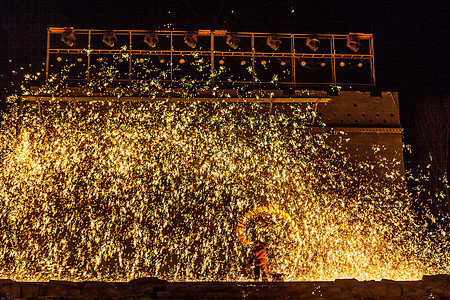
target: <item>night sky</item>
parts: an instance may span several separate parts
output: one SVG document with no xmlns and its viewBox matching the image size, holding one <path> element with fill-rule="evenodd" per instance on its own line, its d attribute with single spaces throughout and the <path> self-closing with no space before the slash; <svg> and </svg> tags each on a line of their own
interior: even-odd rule
<svg viewBox="0 0 450 300">
<path fill-rule="evenodd" d="M 264 0 L 242 0 L 190 1 L 186 0 L 146 1 L 141 0 L 91 1 L 86 0 L 46 1 L 2 0 L 0 12 L 0 69 L 2 96 L 15 89 L 9 82 L 21 75 L 12 75 L 11 70 L 18 70 L 21 66 L 25 68 L 22 72 L 36 72 L 41 70 L 45 61 L 46 29 L 51 26 L 71 26 L 84 29 L 166 29 L 169 23 L 174 30 L 223 29 L 231 31 L 278 32 L 297 33 L 328 33 L 345 34 L 349 32 L 374 33 L 376 73 L 377 87 L 384 91 L 398 91 L 400 95 L 400 106 L 403 126 L 407 137 L 414 143 L 414 121 L 418 112 L 415 103 L 426 95 L 449 95 L 450 67 L 448 56 L 450 47 L 449 38 L 449 29 L 450 3 L 446 0 L 414 1 L 360 1 Z"/>
</svg>

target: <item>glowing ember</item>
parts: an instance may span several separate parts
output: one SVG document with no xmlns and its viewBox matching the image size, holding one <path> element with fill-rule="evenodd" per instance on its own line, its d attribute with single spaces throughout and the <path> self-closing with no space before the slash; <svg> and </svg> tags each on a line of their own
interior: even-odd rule
<svg viewBox="0 0 450 300">
<path fill-rule="evenodd" d="M 247 278 L 242 265 L 249 249 L 238 241 L 236 231 L 239 219 L 247 212 L 262 206 L 276 207 L 289 215 L 296 226 L 290 226 L 281 218 L 270 217 L 254 220 L 250 233 L 268 242 L 269 272 L 285 273 L 288 280 L 329 280 L 340 278 L 413 280 L 430 273 L 450 272 L 448 236 L 439 228 L 429 229 L 414 218 L 396 163 L 380 157 L 375 168 L 385 170 L 382 177 L 364 175 L 372 172 L 374 166 L 368 163 L 351 164 L 338 146 L 331 146 L 325 133 L 312 133 L 304 128 L 314 113 L 311 106 L 292 105 L 269 112 L 265 104 L 179 103 L 162 101 L 135 104 L 94 102 L 75 108 L 54 103 L 47 107 L 42 121 L 31 109 L 24 113 L 20 134 L 16 133 L 15 107 L 3 117 L 0 145 L 1 164 L 0 183 L 1 215 L 3 230 L 0 257 L 8 263 L 0 266 L 0 275 L 19 280 L 72 279 L 125 280 L 145 276 L 182 280 L 242 280 Z M 112 77 L 114 69 L 102 69 Z M 192 82 L 185 80 L 187 89 Z"/>
</svg>

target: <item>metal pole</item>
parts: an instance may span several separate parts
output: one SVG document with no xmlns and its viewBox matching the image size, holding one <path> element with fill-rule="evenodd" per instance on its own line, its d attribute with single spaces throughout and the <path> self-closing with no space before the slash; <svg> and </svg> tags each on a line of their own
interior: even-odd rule
<svg viewBox="0 0 450 300">
<path fill-rule="evenodd" d="M 132 64 L 132 56 L 131 58 L 132 52 L 132 32 L 130 29 L 129 34 L 129 65 L 128 76 L 129 82 L 131 85 L 131 80 Z"/>
<path fill-rule="evenodd" d="M 22 124 L 23 112 L 23 101 L 22 97 L 19 96 L 19 108 L 17 117 L 16 130 L 16 136 L 18 136 L 20 132 L 21 122 Z"/>
<path fill-rule="evenodd" d="M 369 40 L 370 46 L 369 45 L 370 51 L 370 59 L 371 77 L 371 82 L 374 88 L 376 83 L 375 80 L 375 72 L 374 55 L 374 49 L 373 40 L 373 36 L 372 34 Z"/>
<path fill-rule="evenodd" d="M 77 105 L 76 98 L 74 97 L 72 97 L 73 101 L 73 112 L 76 117 L 77 115 L 76 111 Z"/>
<path fill-rule="evenodd" d="M 89 30 L 88 33 L 88 50 L 87 65 L 87 72 L 86 70 L 87 81 L 89 84 L 90 78 L 90 58 L 91 42 L 91 30 Z"/>
<path fill-rule="evenodd" d="M 50 29 L 48 29 L 47 34 L 47 43 L 46 60 L 46 70 L 45 79 L 48 80 L 49 66 L 50 47 Z"/>
<path fill-rule="evenodd" d="M 214 66 L 215 68 L 214 59 L 214 46 L 215 48 L 214 41 L 214 34 L 212 31 L 211 36 L 211 89 L 214 89 Z"/>
<path fill-rule="evenodd" d="M 173 75 L 173 44 L 173 32 L 170 32 L 170 50 L 171 48 L 170 55 L 170 82 L 172 85 Z"/>
<path fill-rule="evenodd" d="M 255 88 L 255 81 L 256 77 L 255 68 L 255 56 L 254 39 L 254 33 L 252 33 L 251 36 L 251 40 L 252 58 L 252 85 L 253 91 Z"/>
<path fill-rule="evenodd" d="M 336 85 L 336 67 L 335 62 L 336 64 L 335 53 L 335 45 L 334 34 L 331 38 L 331 52 L 332 56 L 331 59 L 332 77 L 332 81 L 334 88 Z"/>
<path fill-rule="evenodd" d="M 321 98 L 318 98 L 315 103 L 314 108 L 314 113 L 315 113 L 312 118 L 311 126 L 314 125 L 316 116 L 318 105 L 321 100 Z"/>
<path fill-rule="evenodd" d="M 296 69 L 295 64 L 296 66 L 295 51 L 295 46 L 294 37 L 295 36 L 291 35 L 291 61 L 292 67 L 291 65 L 292 75 L 292 79 L 294 87 L 294 92 L 296 89 Z"/>
<path fill-rule="evenodd" d="M 39 98 L 38 99 L 38 107 L 39 117 L 42 121 L 42 113 L 41 102 Z"/>
</svg>

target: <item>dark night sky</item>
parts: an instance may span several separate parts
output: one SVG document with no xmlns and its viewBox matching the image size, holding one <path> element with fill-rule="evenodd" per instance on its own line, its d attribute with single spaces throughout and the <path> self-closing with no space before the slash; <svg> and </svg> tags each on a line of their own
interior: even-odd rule
<svg viewBox="0 0 450 300">
<path fill-rule="evenodd" d="M 427 93 L 449 90 L 450 68 L 448 56 L 449 51 L 450 5 L 447 0 L 413 1 L 354 1 L 270 0 L 255 1 L 245 0 L 187 1 L 189 0 L 147 1 L 140 0 L 92 1 L 83 0 L 45 1 L 3 0 L 0 13 L 1 31 L 0 30 L 2 56 L 1 60 L 2 74 L 8 73 L 8 60 L 12 58 L 14 66 L 26 66 L 32 63 L 34 70 L 45 60 L 45 50 L 46 28 L 52 26 L 73 26 L 77 28 L 120 29 L 163 29 L 163 24 L 172 23 L 177 30 L 220 29 L 240 31 L 312 33 L 374 32 L 377 80 L 381 89 L 403 91 L 418 89 Z"/>
<path fill-rule="evenodd" d="M 374 32 L 376 75 L 378 88 L 385 91 L 399 91 L 401 105 L 403 126 L 408 129 L 417 112 L 415 105 L 416 99 L 421 98 L 417 94 L 449 94 L 450 71 L 449 54 L 450 5 L 448 0 L 406 1 L 380 0 L 376 1 L 284 0 L 221 0 L 211 1 L 165 0 L 161 1 L 127 0 L 104 1 L 84 0 L 46 1 L 2 0 L 0 14 L 0 63 L 1 87 L 10 89 L 11 70 L 23 66 L 28 70 L 39 71 L 45 59 L 46 28 L 53 26 L 72 26 L 76 28 L 111 29 L 164 29 L 165 24 L 172 23 L 175 30 L 222 29 L 238 31 L 312 33 Z"/>
</svg>

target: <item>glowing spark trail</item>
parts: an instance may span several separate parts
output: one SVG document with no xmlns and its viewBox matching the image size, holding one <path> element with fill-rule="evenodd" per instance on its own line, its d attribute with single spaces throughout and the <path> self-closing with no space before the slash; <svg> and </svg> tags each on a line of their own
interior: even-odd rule
<svg viewBox="0 0 450 300">
<path fill-rule="evenodd" d="M 412 280 L 420 278 L 424 273 L 450 272 L 449 237 L 439 228 L 430 233 L 414 218 L 396 162 L 380 157 L 374 169 L 384 171 L 378 176 L 370 163 L 352 164 L 339 146 L 328 142 L 328 133 L 313 133 L 306 128 L 314 112 L 310 105 L 286 105 L 276 108 L 270 114 L 266 104 L 250 103 L 241 104 L 184 102 L 175 103 L 167 101 L 134 103 L 120 102 L 94 102 L 74 107 L 56 102 L 46 106 L 41 120 L 31 108 L 24 112 L 19 134 L 16 130 L 16 106 L 2 116 L 0 139 L 0 217 L 2 228 L 0 254 L 0 276 L 20 280 L 68 279 L 73 280 L 125 280 L 145 276 L 182 280 L 242 280 L 247 278 L 242 267 L 248 248 L 237 240 L 240 218 L 258 207 L 275 207 L 290 217 L 288 224 L 281 217 L 255 218 L 254 222 L 261 222 L 251 234 L 268 241 L 269 271 L 287 274 L 288 280 L 329 280 L 340 278 Z M 105 76 L 114 76 L 115 71 L 104 68 Z M 335 140 L 347 139 L 345 135 L 336 132 Z"/>
</svg>

